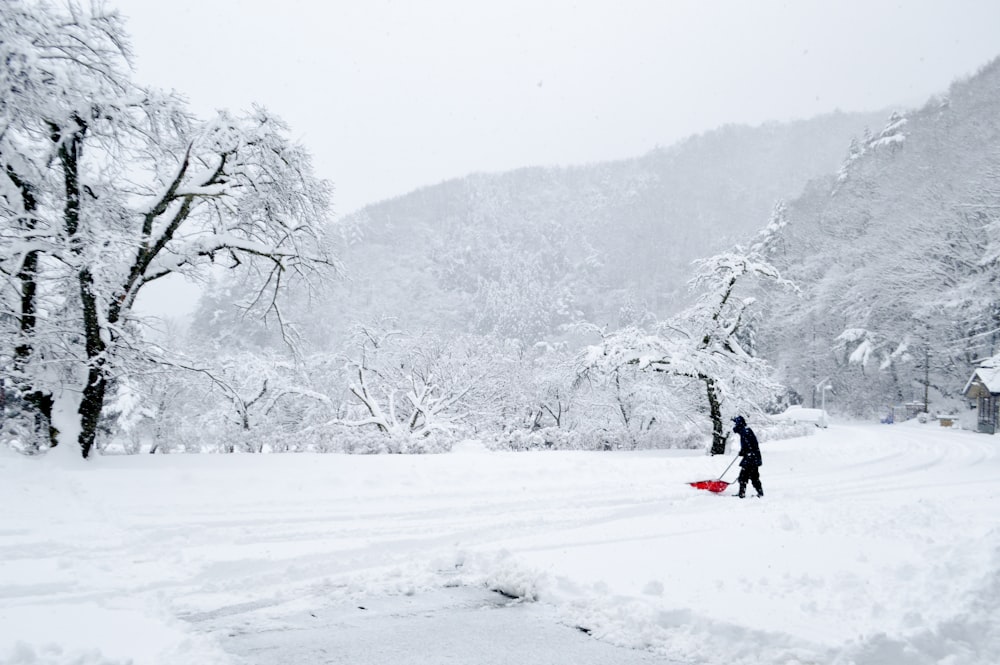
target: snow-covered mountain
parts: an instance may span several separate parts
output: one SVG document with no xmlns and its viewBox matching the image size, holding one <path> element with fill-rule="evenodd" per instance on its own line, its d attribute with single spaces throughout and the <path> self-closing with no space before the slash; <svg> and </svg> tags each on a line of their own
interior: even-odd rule
<svg viewBox="0 0 1000 665">
<path fill-rule="evenodd" d="M 928 397 L 933 404 L 960 392 L 976 359 L 995 353 L 1000 317 L 997 263 L 1000 235 L 1000 60 L 993 61 L 970 79 L 953 84 L 947 94 L 929 100 L 921 109 L 894 113 L 882 129 L 857 137 L 840 169 L 811 182 L 804 194 L 788 204 L 784 253 L 775 259 L 803 290 L 802 296 L 789 299 L 769 318 L 767 355 L 784 370 L 785 378 L 809 400 L 817 384 L 829 377 L 839 404 L 856 413 L 871 413 L 892 404 Z"/>
<path fill-rule="evenodd" d="M 336 252 L 343 260 L 350 280 L 335 287 L 322 307 L 310 306 L 310 327 L 316 337 L 336 341 L 347 324 L 389 314 L 407 328 L 489 333 L 531 341 L 554 334 L 560 324 L 580 319 L 615 326 L 622 306 L 629 304 L 661 314 L 673 312 L 684 296 L 691 262 L 748 235 L 764 224 L 776 199 L 797 196 L 809 179 L 834 172 L 844 158 L 851 136 L 884 123 L 887 112 L 868 114 L 836 113 L 808 120 L 754 127 L 727 126 L 629 160 L 561 168 L 527 168 L 499 174 L 478 174 L 428 187 L 366 208 L 342 220 Z"/>
</svg>

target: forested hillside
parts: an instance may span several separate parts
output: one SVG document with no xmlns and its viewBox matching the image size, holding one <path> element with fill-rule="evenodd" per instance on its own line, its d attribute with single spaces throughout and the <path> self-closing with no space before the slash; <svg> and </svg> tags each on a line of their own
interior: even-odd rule
<svg viewBox="0 0 1000 665">
<path fill-rule="evenodd" d="M 311 321 L 310 330 L 331 341 L 342 339 L 345 324 L 391 315 L 405 328 L 489 334 L 531 342 L 558 334 L 558 325 L 582 319 L 616 327 L 620 310 L 625 304 L 661 315 L 673 312 L 684 299 L 693 261 L 747 237 L 764 224 L 776 199 L 798 195 L 808 179 L 835 171 L 843 159 L 851 136 L 884 124 L 887 114 L 835 114 L 806 121 L 752 127 L 728 126 L 630 160 L 564 168 L 527 168 L 502 174 L 478 174 L 426 188 L 368 207 L 341 223 L 342 242 L 333 252 L 344 260 L 348 282 L 335 286 L 319 309 L 321 321 Z"/>
<path fill-rule="evenodd" d="M 567 168 L 528 168 L 501 174 L 479 174 L 429 187 L 367 208 L 337 224 L 330 253 L 343 261 L 345 279 L 316 292 L 296 291 L 282 307 L 282 321 L 295 326 L 260 328 L 240 316 L 233 303 L 253 300 L 237 285 L 218 286 L 204 297 L 191 333 L 191 353 L 221 368 L 213 377 L 222 393 L 208 403 L 178 382 L 164 381 L 149 388 L 166 406 L 156 425 L 179 433 L 177 446 L 188 449 L 210 429 L 223 449 L 274 449 L 275 444 L 339 450 L 426 450 L 447 444 L 467 432 L 511 446 L 606 447 L 701 445 L 710 430 L 719 438 L 721 410 L 707 418 L 705 385 L 680 375 L 594 370 L 586 383 L 579 380 L 581 344 L 595 342 L 595 335 L 567 337 L 562 324 L 585 322 L 611 330 L 630 325 L 650 326 L 691 304 L 688 282 L 694 274 L 693 261 L 753 238 L 770 216 L 776 200 L 798 194 L 809 178 L 836 170 L 853 135 L 884 123 L 887 113 L 868 115 L 837 114 L 789 124 L 722 128 L 632 160 Z M 713 330 L 723 307 L 726 320 L 739 312 L 716 300 L 690 309 L 670 325 L 698 328 L 697 335 L 729 345 L 733 331 Z M 736 382 L 755 389 L 736 395 L 728 384 L 715 396 L 725 409 L 752 408 L 771 380 L 759 381 L 764 367 L 750 362 Z M 689 349 L 715 371 L 729 377 L 729 369 L 713 367 L 713 343 Z M 302 361 L 282 356 L 287 341 L 308 355 Z M 723 355 L 742 367 L 741 353 Z M 227 419 L 242 429 L 217 429 Z M 714 282 L 702 296 L 716 298 Z"/>
<path fill-rule="evenodd" d="M 857 414 L 885 413 L 886 406 L 912 400 L 940 405 L 959 394 L 977 360 L 995 353 L 1000 321 L 1000 284 L 996 273 L 1000 248 L 1000 61 L 994 61 L 969 80 L 954 84 L 946 95 L 929 100 L 920 110 L 893 116 L 882 131 L 857 137 L 840 171 L 812 182 L 804 194 L 788 206 L 784 249 L 774 259 L 802 288 L 801 297 L 786 298 L 768 322 L 764 353 L 778 365 L 784 376 L 808 401 L 815 395 L 815 387 L 827 378 L 833 387 L 830 397 L 841 408 Z"/>
<path fill-rule="evenodd" d="M 642 447 L 724 445 L 725 419 L 735 412 L 754 413 L 799 398 L 809 402 L 825 384 L 832 411 L 870 416 L 927 393 L 933 409 L 952 404 L 976 358 L 990 353 L 996 322 L 996 215 L 1000 198 L 997 174 L 998 67 L 996 63 L 915 111 L 862 116 L 838 114 L 787 125 L 723 128 L 633 160 L 568 168 L 530 168 L 502 174 L 467 176 L 369 207 L 337 224 L 329 253 L 343 261 L 345 279 L 311 292 L 298 289 L 280 311 L 287 326 L 253 327 L 232 305 L 247 298 L 231 283 L 207 294 L 192 329 L 190 366 L 215 363 L 212 383 L 193 390 L 190 376 L 162 377 L 141 388 L 160 406 L 141 415 L 130 405 L 130 385 L 120 382 L 113 416 L 130 430 L 130 450 L 168 430 L 173 450 L 204 450 L 207 431 L 214 450 L 323 450 L 415 452 L 441 449 L 470 434 L 503 447 Z M 565 337 L 562 323 L 595 323 L 586 336 Z M 283 355 L 284 342 L 301 342 L 297 359 Z M 698 273 L 700 288 L 691 294 L 687 282 Z"/>
</svg>

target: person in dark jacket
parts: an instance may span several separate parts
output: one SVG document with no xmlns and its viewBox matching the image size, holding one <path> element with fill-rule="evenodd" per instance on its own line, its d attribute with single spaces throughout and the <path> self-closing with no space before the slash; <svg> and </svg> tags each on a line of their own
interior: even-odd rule
<svg viewBox="0 0 1000 665">
<path fill-rule="evenodd" d="M 739 455 L 743 458 L 740 463 L 741 471 L 738 478 L 739 486 L 739 497 L 744 499 L 747 482 L 751 482 L 759 497 L 763 497 L 763 491 L 759 475 L 759 468 L 762 464 L 762 459 L 757 439 L 752 429 L 747 426 L 745 419 L 741 415 L 733 418 L 734 426 L 733 431 L 740 435 L 740 450 Z"/>
</svg>

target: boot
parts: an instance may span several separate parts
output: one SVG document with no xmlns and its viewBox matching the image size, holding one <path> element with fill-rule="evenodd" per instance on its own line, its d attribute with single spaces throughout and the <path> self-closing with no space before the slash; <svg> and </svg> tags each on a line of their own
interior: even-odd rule
<svg viewBox="0 0 1000 665">
<path fill-rule="evenodd" d="M 746 483 L 740 483 L 739 491 L 738 496 L 740 499 L 745 498 Z"/>
</svg>

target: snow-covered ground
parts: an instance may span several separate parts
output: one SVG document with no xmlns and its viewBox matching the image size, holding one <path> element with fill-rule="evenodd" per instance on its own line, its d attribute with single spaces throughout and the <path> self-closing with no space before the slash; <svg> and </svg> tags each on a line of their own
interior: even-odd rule
<svg viewBox="0 0 1000 665">
<path fill-rule="evenodd" d="M 330 635 L 329 659 L 308 662 L 338 662 L 337 647 L 353 639 L 391 644 L 396 634 L 413 645 L 475 645 L 484 624 L 506 627 L 486 645 L 532 644 L 534 630 L 565 629 L 575 644 L 619 647 L 620 662 L 732 663 L 872 665 L 995 665 L 1000 662 L 1000 438 L 908 422 L 900 425 L 834 425 L 807 438 L 763 443 L 765 499 L 743 499 L 695 490 L 685 483 L 718 475 L 730 460 L 684 450 L 622 453 L 488 453 L 470 444 L 450 454 L 430 456 L 252 455 L 106 457 L 83 463 L 65 452 L 34 460 L 0 450 L 0 663 L 77 665 L 278 662 L 265 648 L 271 634 L 283 650 L 325 654 L 324 635 Z M 495 597 L 494 617 L 527 610 L 530 620 L 477 621 L 467 614 L 488 603 Z M 394 631 L 403 614 L 383 609 L 417 605 L 405 630 Z M 422 662 L 419 646 L 393 662 Z M 366 619 L 344 619 L 344 612 L 362 607 Z M 522 599 L 511 604 L 488 587 Z M 439 609 L 421 611 L 423 601 Z"/>
</svg>

